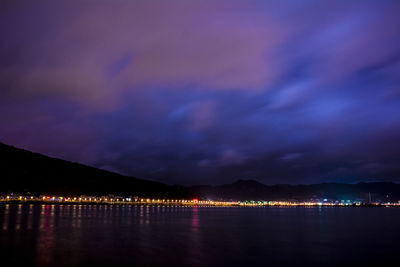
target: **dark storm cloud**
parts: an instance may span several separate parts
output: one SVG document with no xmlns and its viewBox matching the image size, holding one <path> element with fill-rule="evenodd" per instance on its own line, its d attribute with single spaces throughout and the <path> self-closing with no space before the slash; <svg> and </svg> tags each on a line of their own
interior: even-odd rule
<svg viewBox="0 0 400 267">
<path fill-rule="evenodd" d="M 400 6 L 397 1 L 183 1 L 122 1 L 3 1 L 0 10 L 0 32 L 3 37 L 0 46 L 0 140 L 6 143 L 47 154 L 127 174 L 173 183 L 221 183 L 240 178 L 256 179 L 268 183 L 305 183 L 331 181 L 398 180 L 400 171 L 399 141 L 400 129 L 400 25 L 398 17 Z"/>
</svg>

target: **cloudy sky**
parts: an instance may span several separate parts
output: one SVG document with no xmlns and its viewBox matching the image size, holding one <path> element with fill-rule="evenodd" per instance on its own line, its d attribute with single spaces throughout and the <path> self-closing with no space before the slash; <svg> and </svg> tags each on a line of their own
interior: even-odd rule
<svg viewBox="0 0 400 267">
<path fill-rule="evenodd" d="M 138 1 L 108 0 L 32 1 L 4 0 L 0 5 L 0 141 L 21 148 L 125 174 L 172 184 L 219 184 L 241 179 L 256 179 L 267 184 L 282 183 L 351 182 L 385 180 L 400 181 L 400 1 L 231 1 L 178 1 Z"/>
</svg>

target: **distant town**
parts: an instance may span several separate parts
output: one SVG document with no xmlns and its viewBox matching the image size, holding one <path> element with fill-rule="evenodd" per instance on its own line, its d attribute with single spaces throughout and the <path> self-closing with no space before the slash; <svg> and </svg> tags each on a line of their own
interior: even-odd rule
<svg viewBox="0 0 400 267">
<path fill-rule="evenodd" d="M 75 197 L 55 196 L 48 196 L 42 195 L 38 196 L 14 194 L 0 195 L 0 203 L 5 204 L 10 204 L 14 203 L 19 204 L 63 204 L 67 205 L 72 204 L 92 204 L 115 205 L 129 205 L 152 206 L 199 206 L 204 207 L 229 206 L 252 207 L 275 206 L 327 206 L 331 207 L 336 206 L 340 207 L 345 206 L 353 206 L 357 207 L 362 206 L 399 207 L 400 207 L 400 201 L 394 202 L 383 202 L 379 201 L 375 202 L 365 202 L 357 200 L 340 200 L 316 199 L 304 202 L 290 201 L 226 201 L 204 200 L 195 198 L 193 199 L 161 199 L 133 197 L 126 197 L 110 195 L 106 196 L 88 196 L 84 195 Z"/>
</svg>

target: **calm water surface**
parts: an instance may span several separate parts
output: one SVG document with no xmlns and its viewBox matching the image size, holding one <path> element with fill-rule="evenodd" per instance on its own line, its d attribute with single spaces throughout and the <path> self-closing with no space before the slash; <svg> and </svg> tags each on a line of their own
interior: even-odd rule
<svg viewBox="0 0 400 267">
<path fill-rule="evenodd" d="M 400 266 L 400 209 L 394 208 L 241 208 L 160 207 L 109 206 L 95 205 L 11 205 L 0 205 L 0 246 L 2 267 L 12 263 L 28 266 L 207 266 L 326 266 L 332 265 L 357 266 Z"/>
</svg>

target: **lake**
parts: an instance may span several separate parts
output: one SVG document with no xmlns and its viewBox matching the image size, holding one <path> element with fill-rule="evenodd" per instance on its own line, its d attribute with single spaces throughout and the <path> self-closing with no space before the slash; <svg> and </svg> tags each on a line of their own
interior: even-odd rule
<svg viewBox="0 0 400 267">
<path fill-rule="evenodd" d="M 205 266 L 349 266 L 361 263 L 365 266 L 400 266 L 400 262 L 398 254 L 400 241 L 400 208 L 313 207 L 161 207 L 119 206 L 105 205 L 28 205 L 7 204 L 0 206 L 0 245 L 2 266 L 17 264 L 24 266 Z"/>
</svg>

